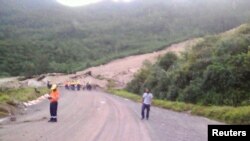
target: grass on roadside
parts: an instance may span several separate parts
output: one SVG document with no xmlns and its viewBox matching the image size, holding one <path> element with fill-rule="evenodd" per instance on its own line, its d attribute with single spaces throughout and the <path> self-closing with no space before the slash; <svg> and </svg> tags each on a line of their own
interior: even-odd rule
<svg viewBox="0 0 250 141">
<path fill-rule="evenodd" d="M 0 93 L 0 117 L 5 116 L 8 114 L 8 107 L 13 106 L 15 107 L 19 102 L 25 102 L 36 99 L 37 98 L 43 95 L 48 92 L 48 89 L 46 88 L 37 88 L 37 90 L 34 89 L 36 88 L 20 88 L 18 89 L 1 90 Z"/>
<path fill-rule="evenodd" d="M 179 112 L 185 112 L 189 111 L 189 112 L 194 115 L 203 116 L 212 119 L 230 124 L 250 124 L 250 106 L 233 107 L 229 106 L 202 106 L 193 104 L 189 104 L 182 102 L 176 102 L 168 101 L 164 100 L 154 99 L 152 104 L 155 106 L 160 107 L 166 109 L 168 109 Z M 110 88 L 109 93 L 126 98 L 127 98 L 136 102 L 140 102 L 141 100 L 141 96 L 128 92 L 124 90 L 115 90 L 111 89 Z"/>
<path fill-rule="evenodd" d="M 0 103 L 10 103 L 14 101 L 23 102 L 24 102 L 35 99 L 39 97 L 47 92 L 48 92 L 47 88 L 36 88 L 38 89 L 36 90 L 40 92 L 37 92 L 36 93 L 35 88 L 20 88 L 18 89 L 13 89 L 2 91 L 0 91 Z"/>
</svg>

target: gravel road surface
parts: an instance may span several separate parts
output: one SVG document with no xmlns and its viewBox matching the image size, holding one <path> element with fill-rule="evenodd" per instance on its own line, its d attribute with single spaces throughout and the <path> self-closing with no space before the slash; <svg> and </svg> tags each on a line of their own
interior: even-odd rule
<svg viewBox="0 0 250 141">
<path fill-rule="evenodd" d="M 11 122 L 1 123 L 0 128 L 0 140 L 3 141 L 207 141 L 207 124 L 220 124 L 219 122 L 213 121 L 206 118 L 194 116 L 186 113 L 180 113 L 155 107 L 151 107 L 150 120 L 141 120 L 140 117 L 141 104 L 133 102 L 129 100 L 115 96 L 99 91 L 71 91 L 60 89 L 61 96 L 58 109 L 58 123 L 48 123 L 49 115 L 49 101 L 45 100 L 36 105 L 28 107 L 23 115 L 18 115 L 16 122 Z"/>
</svg>

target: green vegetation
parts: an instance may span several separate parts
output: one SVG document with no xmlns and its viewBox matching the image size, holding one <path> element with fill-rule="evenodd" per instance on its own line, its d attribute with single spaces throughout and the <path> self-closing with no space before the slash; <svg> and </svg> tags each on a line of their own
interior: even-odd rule
<svg viewBox="0 0 250 141">
<path fill-rule="evenodd" d="M 12 103 L 16 101 L 19 102 L 25 102 L 36 99 L 37 98 L 43 95 L 48 92 L 47 88 L 36 88 L 38 89 L 36 90 L 40 92 L 37 92 L 36 93 L 35 88 L 20 88 L 18 89 L 12 89 L 8 90 L 0 91 L 0 103 Z"/>
<path fill-rule="evenodd" d="M 5 116 L 7 115 L 9 111 L 6 109 L 10 109 L 7 107 L 16 107 L 19 103 L 20 102 L 25 102 L 36 99 L 37 98 L 43 95 L 48 92 L 47 88 L 37 88 L 36 92 L 34 88 L 18 88 L 20 89 L 2 90 L 0 92 L 0 118 L 1 116 Z"/>
<path fill-rule="evenodd" d="M 141 93 L 145 87 L 151 88 L 156 98 L 163 99 L 163 100 L 180 101 L 204 105 L 223 105 L 236 106 L 250 105 L 250 68 L 249 70 L 250 62 L 250 24 L 245 24 L 238 28 L 216 36 L 209 36 L 202 39 L 188 51 L 184 53 L 179 57 L 172 53 L 168 53 L 155 64 L 146 66 L 136 75 L 134 80 L 127 86 L 128 90 L 134 93 Z"/>
<path fill-rule="evenodd" d="M 88 67 L 105 63 L 115 58 L 127 56 L 133 54 L 139 54 L 161 49 L 169 44 L 195 37 L 222 32 L 237 26 L 243 23 L 250 21 L 250 1 L 244 0 L 231 1 L 225 0 L 180 0 L 176 1 L 158 0 L 151 0 L 135 1 L 134 3 L 126 4 L 115 3 L 106 1 L 102 3 L 86 7 L 78 8 L 72 8 L 61 6 L 53 0 L 1 0 L 0 11 L 0 76 L 8 76 L 25 75 L 27 76 L 49 72 L 60 72 L 71 73 Z M 210 70 L 215 68 L 211 66 Z"/>
<path fill-rule="evenodd" d="M 189 112 L 194 115 L 197 115 L 206 117 L 223 122 L 225 122 L 229 124 L 250 124 L 250 106 L 243 106 L 235 108 L 236 107 L 226 106 L 203 106 L 191 104 L 189 104 L 182 102 L 175 102 L 166 100 L 154 99 L 153 101 L 153 105 L 159 107 L 179 112 Z M 136 102 L 140 102 L 141 100 L 141 96 L 122 90 L 115 90 L 113 89 L 108 91 L 111 92 L 109 93 L 119 96 L 130 99 Z"/>
<path fill-rule="evenodd" d="M 121 90 L 109 89 L 108 92 L 115 95 L 122 97 L 127 98 L 136 102 L 140 102 L 141 101 L 141 97 L 138 95 L 136 95 L 132 93 L 128 92 L 124 90 Z"/>
</svg>

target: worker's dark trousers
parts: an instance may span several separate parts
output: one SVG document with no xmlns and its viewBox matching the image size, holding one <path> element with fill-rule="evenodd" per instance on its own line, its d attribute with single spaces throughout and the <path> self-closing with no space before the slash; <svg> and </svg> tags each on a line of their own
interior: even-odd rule
<svg viewBox="0 0 250 141">
<path fill-rule="evenodd" d="M 147 120 L 149 117 L 150 105 L 146 104 L 143 103 L 142 108 L 141 115 L 143 120 L 144 119 L 145 115 L 144 112 L 146 108 L 146 116 Z"/>
<path fill-rule="evenodd" d="M 57 112 L 58 102 L 51 102 L 50 105 L 50 112 L 51 118 L 52 118 L 56 119 L 57 117 Z"/>
</svg>

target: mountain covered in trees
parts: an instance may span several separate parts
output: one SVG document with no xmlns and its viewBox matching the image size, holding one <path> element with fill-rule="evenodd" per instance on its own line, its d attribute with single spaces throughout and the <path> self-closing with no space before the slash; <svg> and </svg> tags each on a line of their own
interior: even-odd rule
<svg viewBox="0 0 250 141">
<path fill-rule="evenodd" d="M 128 85 L 127 89 L 135 93 L 140 94 L 145 87 L 150 87 L 157 98 L 175 101 L 182 101 L 190 103 L 195 103 L 207 105 L 229 105 L 234 106 L 245 105 L 249 105 L 250 93 L 250 23 L 249 23 L 219 35 L 208 36 L 201 39 L 191 49 L 179 56 L 173 53 L 168 53 L 159 59 L 157 63 L 152 65 L 149 64 L 142 69 Z"/>
<path fill-rule="evenodd" d="M 161 49 L 172 43 L 195 37 L 218 33 L 225 31 L 246 22 L 250 22 L 250 1 L 246 0 L 137 0 L 131 3 L 115 3 L 107 0 L 97 4 L 84 7 L 71 8 L 60 5 L 54 0 L 0 0 L 0 76 L 32 75 L 50 72 L 58 72 L 71 73 L 88 67 L 105 63 L 113 59 L 130 55 L 143 53 Z"/>
</svg>

